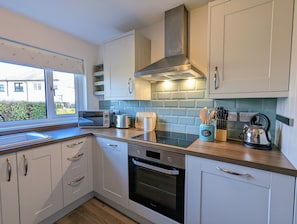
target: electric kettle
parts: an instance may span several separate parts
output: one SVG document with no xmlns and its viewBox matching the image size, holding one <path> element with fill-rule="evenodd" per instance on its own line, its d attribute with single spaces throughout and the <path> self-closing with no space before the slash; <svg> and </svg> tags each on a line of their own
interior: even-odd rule
<svg viewBox="0 0 297 224">
<path fill-rule="evenodd" d="M 270 126 L 270 122 L 269 118 L 265 115 L 261 113 L 257 113 L 259 114 L 256 114 L 252 117 L 250 122 L 250 126 L 246 125 L 244 126 L 243 133 L 243 144 L 245 147 L 257 149 L 267 150 L 271 150 L 272 146 L 271 145 L 271 135 L 269 131 Z"/>
</svg>

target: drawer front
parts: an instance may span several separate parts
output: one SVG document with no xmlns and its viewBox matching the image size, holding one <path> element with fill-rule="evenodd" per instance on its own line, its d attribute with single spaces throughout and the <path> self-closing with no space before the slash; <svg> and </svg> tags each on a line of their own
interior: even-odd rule
<svg viewBox="0 0 297 224">
<path fill-rule="evenodd" d="M 87 138 L 79 138 L 81 139 L 76 139 L 62 143 L 63 179 L 64 204 L 65 206 L 78 199 L 90 191 L 89 182 L 90 182 L 88 172 L 88 143 Z"/>
<path fill-rule="evenodd" d="M 210 160 L 200 158 L 199 161 L 202 171 L 203 172 L 210 173 L 216 175 L 222 176 L 231 179 L 236 180 L 269 188 L 271 184 L 271 172 L 256 169 L 238 165 Z"/>
<path fill-rule="evenodd" d="M 99 141 L 98 142 L 100 147 L 105 149 L 120 150 L 121 148 L 121 144 L 122 146 L 123 142 L 120 142 L 115 140 L 107 139 L 99 138 Z"/>
<path fill-rule="evenodd" d="M 78 149 L 89 147 L 87 146 L 88 144 L 87 137 L 83 138 L 80 138 L 72 140 L 67 141 L 62 143 L 62 150 L 66 150 L 68 149 L 69 151 L 74 150 L 80 150 Z"/>
</svg>

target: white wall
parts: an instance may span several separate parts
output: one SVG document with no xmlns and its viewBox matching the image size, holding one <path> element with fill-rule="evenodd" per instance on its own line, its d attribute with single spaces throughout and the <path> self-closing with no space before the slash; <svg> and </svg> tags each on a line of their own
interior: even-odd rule
<svg viewBox="0 0 297 224">
<path fill-rule="evenodd" d="M 288 98 L 282 98 L 278 99 L 277 108 L 277 114 L 279 114 L 294 119 L 294 126 L 288 126 L 280 122 L 276 121 L 276 135 L 279 139 L 279 143 L 281 150 L 296 168 L 297 166 L 297 146 L 296 142 L 297 132 L 297 14 L 296 16 L 297 10 L 297 4 L 295 4 L 294 13 L 293 41 L 292 46 L 291 66 L 290 77 L 290 89 Z"/>
<path fill-rule="evenodd" d="M 65 33 L 53 28 L 44 25 L 22 16 L 6 10 L 0 7 L 0 37 L 9 39 L 31 45 L 59 53 L 83 59 L 85 63 L 85 71 L 87 75 L 87 96 L 85 96 L 85 103 L 88 109 L 98 109 L 98 99 L 93 94 L 93 79 L 92 75 L 93 71 L 93 66 L 98 63 L 98 46 L 87 42 Z"/>
</svg>

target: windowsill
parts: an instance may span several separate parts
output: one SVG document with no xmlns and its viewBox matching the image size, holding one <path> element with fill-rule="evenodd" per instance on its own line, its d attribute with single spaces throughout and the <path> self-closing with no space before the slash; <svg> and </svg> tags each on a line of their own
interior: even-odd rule
<svg viewBox="0 0 297 224">
<path fill-rule="evenodd" d="M 78 126 L 77 121 L 77 119 L 68 119 L 70 120 L 57 121 L 53 121 L 43 122 L 36 124 L 27 124 L 16 126 L 2 127 L 0 125 L 0 135 L 3 135 L 12 134 L 30 131 L 48 131 L 67 128 L 73 127 L 77 127 Z"/>
</svg>

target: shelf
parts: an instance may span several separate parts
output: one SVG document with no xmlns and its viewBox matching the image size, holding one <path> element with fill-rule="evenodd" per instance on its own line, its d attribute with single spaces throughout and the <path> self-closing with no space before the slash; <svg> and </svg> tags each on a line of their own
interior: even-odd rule
<svg viewBox="0 0 297 224">
<path fill-rule="evenodd" d="M 104 91 L 95 91 L 94 94 L 95 95 L 99 96 L 104 95 Z"/>
<path fill-rule="evenodd" d="M 104 81 L 96 81 L 98 82 L 94 82 L 94 86 L 102 86 L 100 85 L 104 86 Z"/>
<path fill-rule="evenodd" d="M 100 71 L 96 72 L 93 74 L 95 77 L 99 77 L 104 75 L 104 72 L 103 71 Z"/>
<path fill-rule="evenodd" d="M 104 98 L 104 75 L 103 64 L 99 64 L 101 65 L 96 65 L 94 70 L 93 77 L 93 83 L 94 87 L 93 94 L 97 96 L 99 96 L 99 98 Z"/>
</svg>

